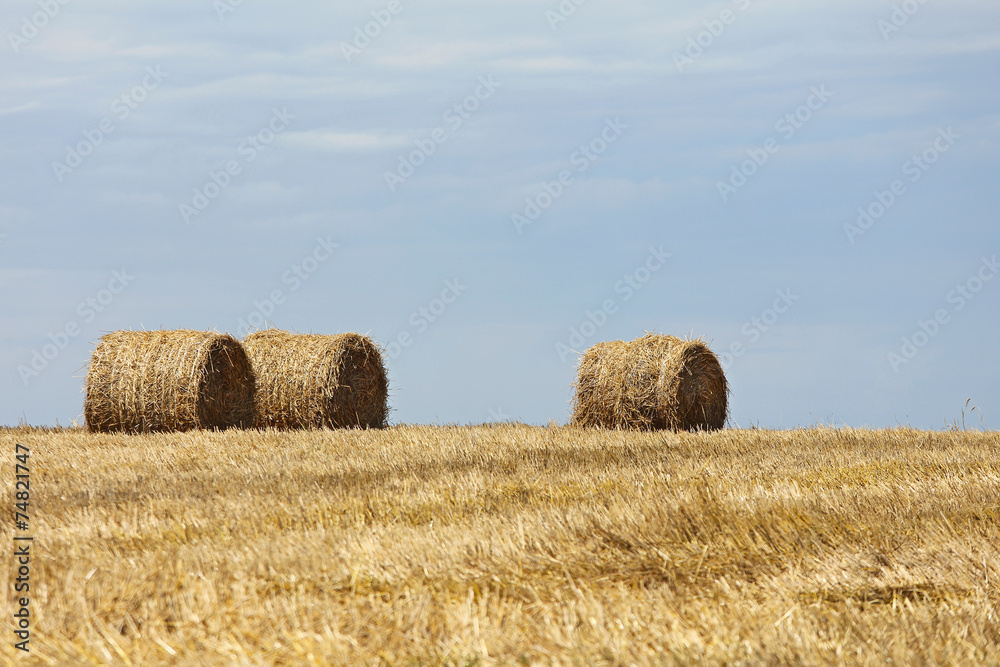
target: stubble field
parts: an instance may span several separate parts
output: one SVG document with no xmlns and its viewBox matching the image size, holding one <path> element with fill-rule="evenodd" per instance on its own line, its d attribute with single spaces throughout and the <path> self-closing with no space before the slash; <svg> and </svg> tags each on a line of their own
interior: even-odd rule
<svg viewBox="0 0 1000 667">
<path fill-rule="evenodd" d="M 5 497 L 13 514 L 15 444 L 31 449 L 31 654 L 15 650 L 12 630 L 0 647 L 2 661 L 24 664 L 580 664 L 951 664 L 1000 664 L 1000 434 L 890 429 L 727 430 L 711 433 L 633 433 L 503 424 L 474 427 L 400 426 L 378 431 L 236 431 L 134 436 L 91 435 L 79 430 L 1 429 Z M 16 565 L 11 554 L 0 599 L 8 628 L 14 612 Z M 13 555 L 13 525 L 6 521 L 3 536 Z"/>
</svg>

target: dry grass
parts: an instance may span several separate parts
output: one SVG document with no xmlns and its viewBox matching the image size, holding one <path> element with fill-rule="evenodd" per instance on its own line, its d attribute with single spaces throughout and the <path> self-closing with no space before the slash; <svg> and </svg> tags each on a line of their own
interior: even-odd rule
<svg viewBox="0 0 1000 667">
<path fill-rule="evenodd" d="M 247 357 L 239 343 L 232 337 L 220 333 L 184 330 L 159 331 L 115 331 L 104 336 L 93 353 L 86 381 L 85 417 L 88 428 L 95 432 L 123 431 L 144 433 L 210 428 L 248 427 L 253 424 L 254 380 Z"/>
<path fill-rule="evenodd" d="M 727 415 L 728 385 L 719 361 L 702 340 L 683 340 L 672 336 L 648 334 L 632 341 L 611 341 L 599 343 L 586 350 L 580 360 L 574 400 L 572 421 L 575 425 L 622 429 L 712 430 L 723 428 Z"/>
<path fill-rule="evenodd" d="M 387 377 L 380 349 L 371 339 L 356 333 L 330 335 L 298 334 L 273 329 L 255 332 L 246 337 L 243 343 L 256 375 L 257 390 L 255 400 L 256 424 L 258 428 L 277 428 L 281 429 L 363 427 L 381 428 L 386 425 L 388 388 Z"/>
<path fill-rule="evenodd" d="M 692 664 L 1000 664 L 1000 434 L 906 430 L 719 431 L 707 433 L 635 432 L 502 425 L 477 427 L 395 427 L 383 430 L 204 432 L 136 436 L 89 434 L 79 431 L 0 430 L 1 449 L 13 460 L 14 442 L 30 445 L 36 558 L 33 564 L 33 664 Z M 13 587 L 3 585 L 1 614 L 11 619 Z M 14 660 L 11 637 L 0 645 L 0 659 Z M 4 476 L 8 499 L 14 484 Z"/>
</svg>

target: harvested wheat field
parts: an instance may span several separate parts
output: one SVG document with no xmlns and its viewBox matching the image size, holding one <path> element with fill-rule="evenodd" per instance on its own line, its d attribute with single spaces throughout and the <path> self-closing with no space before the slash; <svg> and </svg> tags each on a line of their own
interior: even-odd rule
<svg viewBox="0 0 1000 667">
<path fill-rule="evenodd" d="M 989 433 L 832 429 L 679 433 L 499 425 L 475 427 L 399 426 L 381 430 L 192 432 L 135 436 L 67 430 L 0 430 L 4 451 L 13 452 L 17 442 L 30 447 L 34 560 L 32 566 L 33 652 L 21 664 L 278 664 L 566 664 L 1000 664 L 1000 434 Z M 16 594 L 6 585 L 2 594 L 3 616 L 10 620 Z M 0 644 L 3 662 L 15 660 L 10 639 Z M 3 477 L 7 498 L 13 493 L 12 475 Z"/>
</svg>

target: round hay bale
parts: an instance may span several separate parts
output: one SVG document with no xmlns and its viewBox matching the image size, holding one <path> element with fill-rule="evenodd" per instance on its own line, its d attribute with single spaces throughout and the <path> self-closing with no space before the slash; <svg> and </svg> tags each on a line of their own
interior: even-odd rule
<svg viewBox="0 0 1000 667">
<path fill-rule="evenodd" d="M 89 430 L 95 432 L 125 431 L 138 433 L 200 429 L 249 428 L 253 422 L 254 379 L 249 361 L 239 342 L 230 336 L 218 333 L 186 330 L 161 331 L 115 331 L 102 337 L 92 356 L 86 381 L 85 418 Z"/>
<path fill-rule="evenodd" d="M 709 430 L 723 428 L 727 414 L 728 385 L 718 359 L 701 340 L 686 341 L 672 336 L 650 334 L 630 342 L 614 341 L 599 343 L 586 350 L 580 361 L 571 423 L 575 425 L 625 429 Z"/>
<path fill-rule="evenodd" d="M 256 409 L 256 426 L 261 429 L 271 427 L 280 429 L 361 427 L 366 428 L 380 428 L 386 426 L 388 389 L 387 377 L 380 349 L 371 339 L 356 333 L 331 335 L 299 334 L 270 329 L 248 334 L 243 343 L 257 378 Z"/>
</svg>

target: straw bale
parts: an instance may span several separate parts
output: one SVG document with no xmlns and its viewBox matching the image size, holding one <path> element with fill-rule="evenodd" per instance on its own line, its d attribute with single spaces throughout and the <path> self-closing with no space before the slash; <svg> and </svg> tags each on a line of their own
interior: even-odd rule
<svg viewBox="0 0 1000 667">
<path fill-rule="evenodd" d="M 386 426 L 388 389 L 387 377 L 380 348 L 370 339 L 357 333 L 329 335 L 291 333 L 274 329 L 254 332 L 245 338 L 244 345 L 257 378 L 256 411 L 256 427 L 277 429 L 362 427 L 379 428 Z"/>
<path fill-rule="evenodd" d="M 648 334 L 631 342 L 613 341 L 598 343 L 585 351 L 580 360 L 571 423 L 575 425 L 625 429 L 709 430 L 723 428 L 727 415 L 728 385 L 718 359 L 701 340 L 684 340 L 671 336 Z"/>
<path fill-rule="evenodd" d="M 123 431 L 137 433 L 250 427 L 253 422 L 254 379 L 249 361 L 240 343 L 230 336 L 218 333 L 186 330 L 165 330 L 161 331 L 115 331 L 104 336 L 94 350 L 86 380 L 85 418 L 89 430 L 95 432 Z"/>
</svg>

